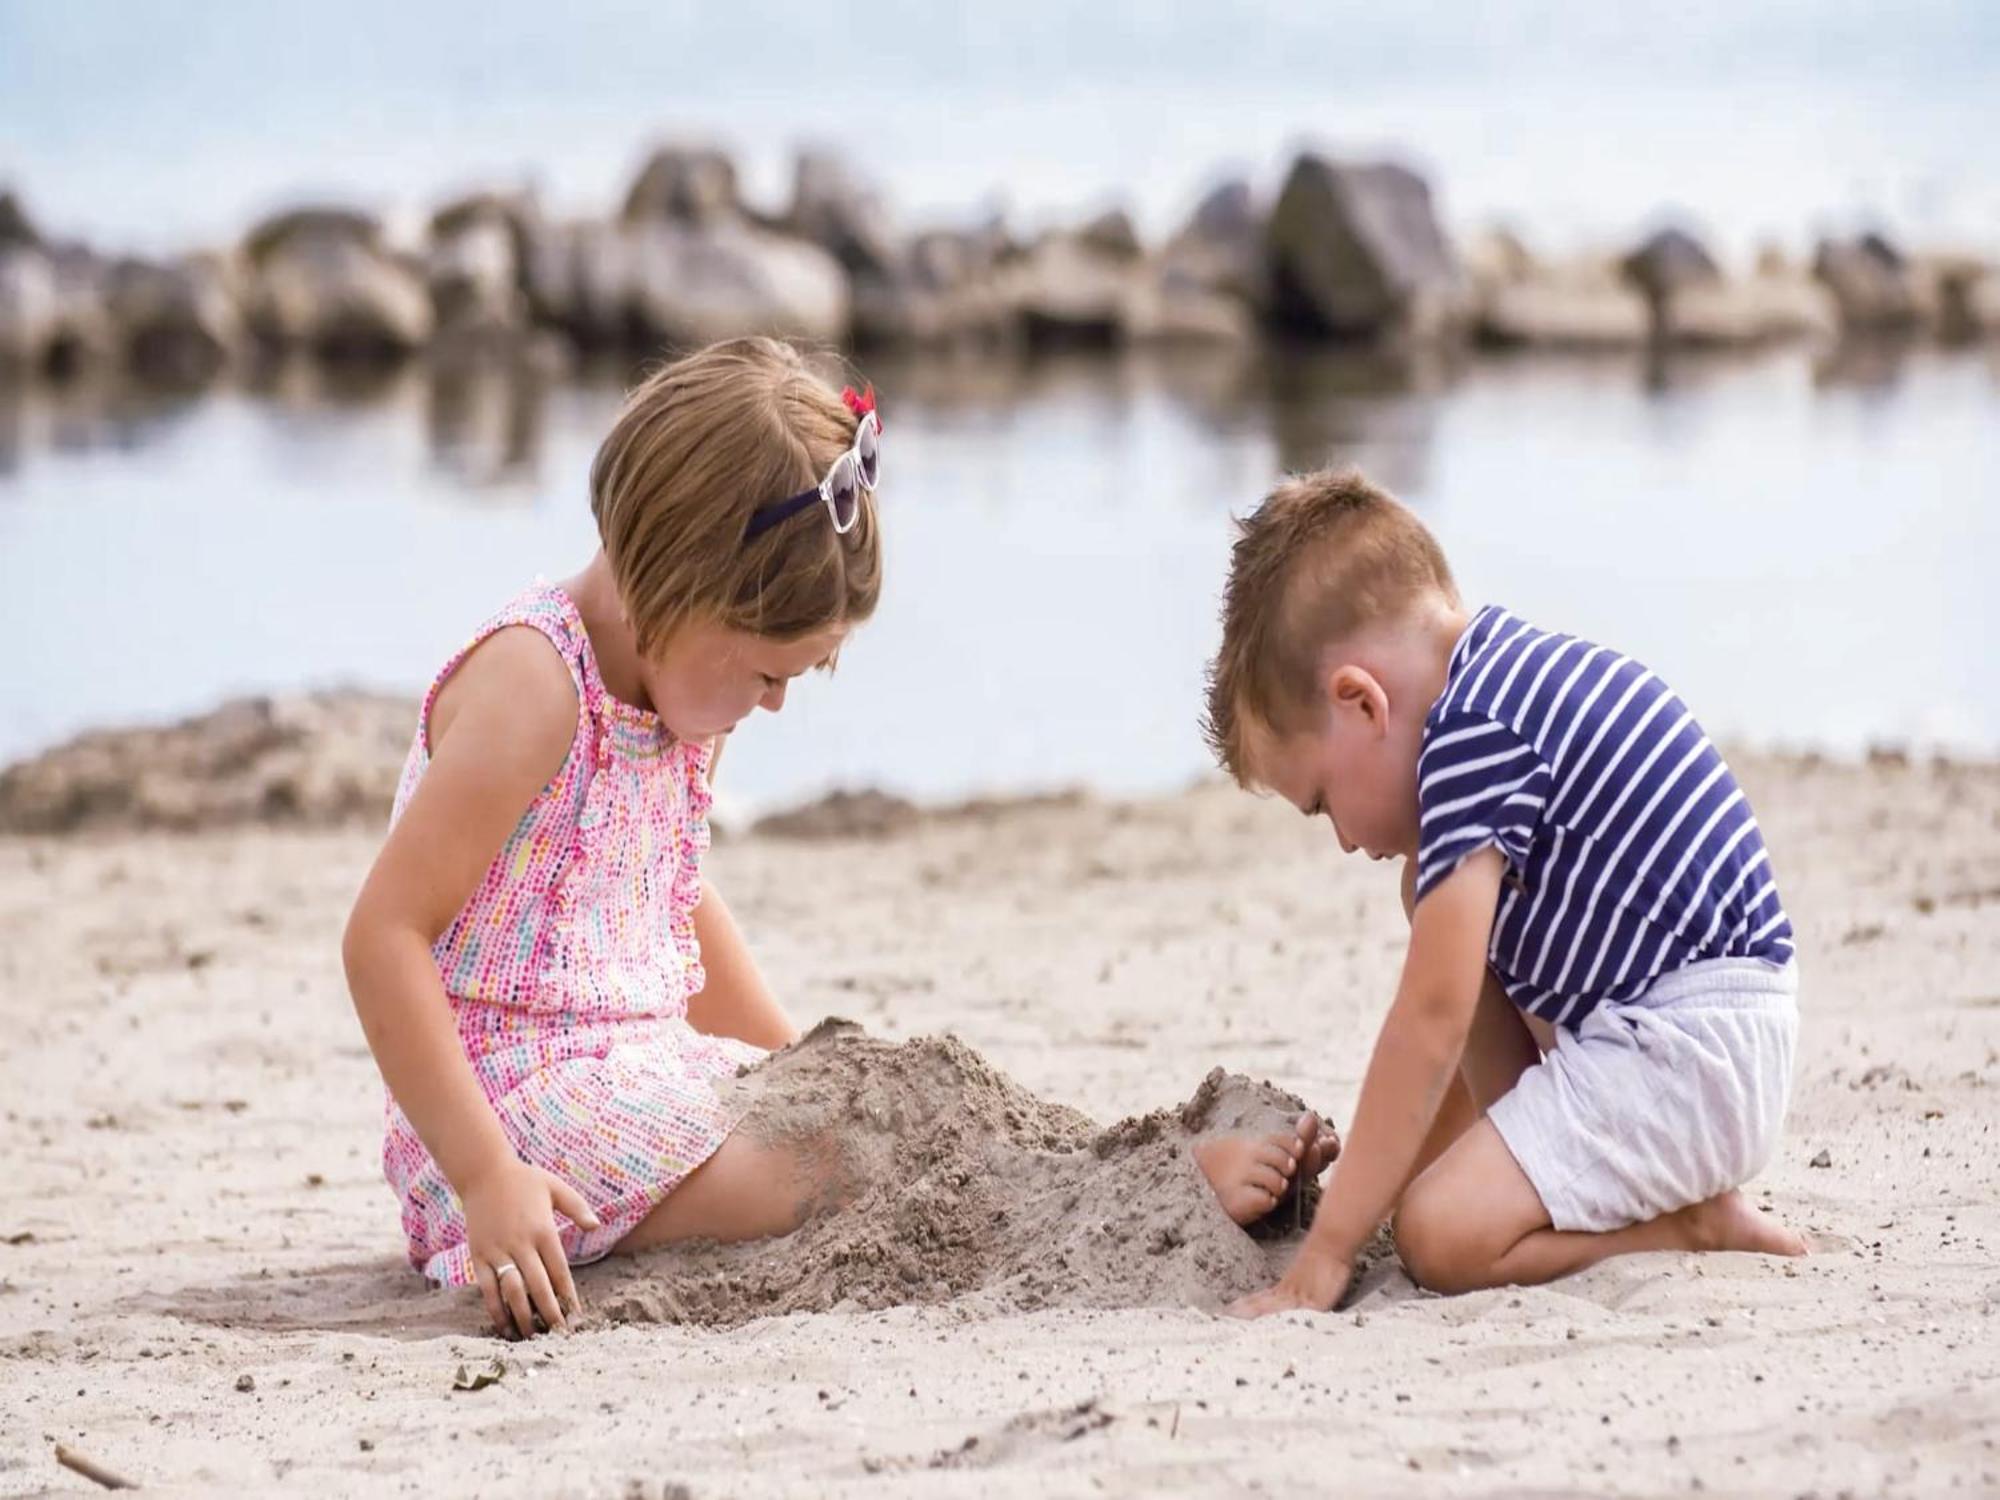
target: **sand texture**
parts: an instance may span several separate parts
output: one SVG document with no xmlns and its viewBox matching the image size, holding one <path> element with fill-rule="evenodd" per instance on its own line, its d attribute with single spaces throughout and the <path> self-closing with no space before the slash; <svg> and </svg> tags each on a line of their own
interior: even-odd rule
<svg viewBox="0 0 2000 1500">
<path fill-rule="evenodd" d="M 1880 759 L 1864 766 L 1742 759 L 1801 940 L 1806 1023 L 1790 1135 L 1754 1193 L 1816 1240 L 1805 1261 L 1660 1255 L 1614 1261 L 1556 1286 L 1434 1298 L 1377 1252 L 1343 1311 L 1242 1326 L 1212 1311 L 1284 1257 L 1288 1225 L 1253 1239 L 1220 1217 L 1186 1158 L 1187 1136 L 1311 1103 L 1344 1126 L 1402 950 L 1394 882 L 1288 811 L 1215 786 L 1136 805 L 1081 799 L 794 824 L 719 845 L 712 866 L 772 980 L 800 1018 L 851 1017 L 743 1081 L 774 1128 L 836 1131 L 855 1164 L 855 1204 L 777 1247 L 693 1247 L 583 1272 L 588 1331 L 514 1347 L 485 1338 L 475 1297 L 428 1291 L 407 1267 L 379 1163 L 380 1091 L 339 975 L 338 932 L 376 835 L 251 817 L 227 798 L 190 833 L 131 827 L 131 815 L 67 815 L 99 831 L 0 838 L 0 1495 L 92 1492 L 53 1458 L 59 1442 L 164 1493 L 1008 1496 L 1207 1494 L 1866 1495 L 2000 1492 L 2000 771 Z"/>
</svg>

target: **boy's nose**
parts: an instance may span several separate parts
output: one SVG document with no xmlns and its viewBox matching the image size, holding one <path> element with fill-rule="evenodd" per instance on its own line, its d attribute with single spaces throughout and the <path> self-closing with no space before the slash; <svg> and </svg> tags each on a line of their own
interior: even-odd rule
<svg viewBox="0 0 2000 1500">
<path fill-rule="evenodd" d="M 1336 837 L 1344 854 L 1351 854 L 1357 851 L 1358 846 L 1349 840 L 1336 824 L 1335 829 Z"/>
</svg>

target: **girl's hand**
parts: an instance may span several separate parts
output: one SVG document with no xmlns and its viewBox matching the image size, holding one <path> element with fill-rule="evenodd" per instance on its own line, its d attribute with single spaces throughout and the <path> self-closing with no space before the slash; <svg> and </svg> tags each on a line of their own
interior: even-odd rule
<svg viewBox="0 0 2000 1500">
<path fill-rule="evenodd" d="M 599 1220 L 575 1188 L 547 1171 L 510 1157 L 471 1183 L 461 1195 L 465 1211 L 468 1249 L 491 1323 L 500 1337 L 531 1338 L 537 1330 L 536 1316 L 547 1329 L 567 1332 L 567 1315 L 580 1312 L 580 1304 L 553 1218 L 557 1210 L 585 1229 L 599 1228 Z"/>
</svg>

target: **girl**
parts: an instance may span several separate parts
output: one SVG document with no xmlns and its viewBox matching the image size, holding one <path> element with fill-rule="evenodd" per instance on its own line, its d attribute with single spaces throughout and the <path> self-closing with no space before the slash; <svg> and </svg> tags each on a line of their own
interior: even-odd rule
<svg viewBox="0 0 2000 1500">
<path fill-rule="evenodd" d="M 384 1169 L 399 1198 L 412 1263 L 441 1285 L 478 1283 L 495 1330 L 514 1337 L 562 1327 L 579 1306 L 569 1264 L 693 1237 L 728 1240 L 783 1233 L 799 1224 L 821 1186 L 803 1155 L 744 1134 L 714 1084 L 799 1035 L 760 977 L 727 907 L 702 875 L 715 744 L 755 709 L 780 710 L 792 678 L 830 662 L 877 603 L 882 559 L 874 498 L 882 430 L 871 395 L 833 394 L 788 345 L 751 338 L 715 345 L 662 369 L 629 398 L 594 460 L 589 482 L 602 548 L 573 579 L 532 587 L 486 623 L 440 673 L 425 700 L 387 839 L 351 913 L 342 952 L 357 1012 L 389 1090 Z M 1282 1137 L 1206 1142 L 1199 1160 L 1231 1214 L 1244 1221 L 1274 1204 L 1311 1140 Z"/>
</svg>

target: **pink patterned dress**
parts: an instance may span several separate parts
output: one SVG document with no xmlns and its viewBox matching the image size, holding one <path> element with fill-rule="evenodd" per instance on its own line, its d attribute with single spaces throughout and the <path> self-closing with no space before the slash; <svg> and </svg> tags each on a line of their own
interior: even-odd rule
<svg viewBox="0 0 2000 1500">
<path fill-rule="evenodd" d="M 603 1225 L 587 1232 L 558 1217 L 564 1249 L 574 1263 L 600 1258 L 722 1143 L 739 1121 L 718 1098 L 714 1083 L 765 1054 L 745 1043 L 698 1033 L 687 1022 L 688 1001 L 705 983 L 693 921 L 708 836 L 710 746 L 675 740 L 653 715 L 611 697 L 603 684 L 585 627 L 572 601 L 558 589 L 539 583 L 488 621 L 438 675 L 426 696 L 391 818 L 400 817 L 428 767 L 427 724 L 437 691 L 473 647 L 501 628 L 526 625 L 544 635 L 570 668 L 580 703 L 575 738 L 562 768 L 526 811 L 474 894 L 432 949 L 466 1054 L 516 1153 L 576 1187 Z M 393 1097 L 388 1105 L 383 1169 L 400 1200 L 411 1262 L 440 1285 L 473 1282 L 461 1203 Z"/>
</svg>

